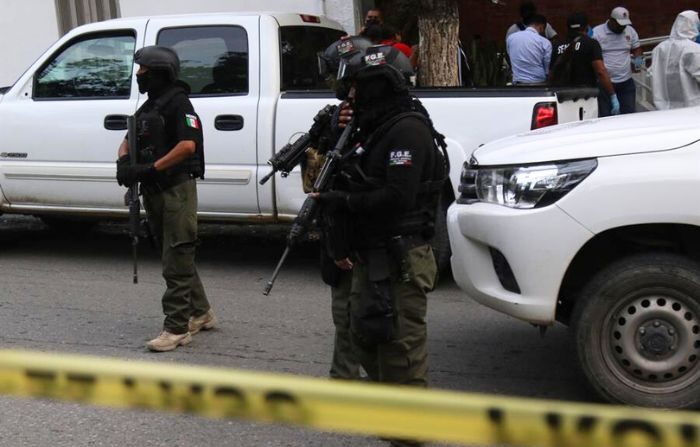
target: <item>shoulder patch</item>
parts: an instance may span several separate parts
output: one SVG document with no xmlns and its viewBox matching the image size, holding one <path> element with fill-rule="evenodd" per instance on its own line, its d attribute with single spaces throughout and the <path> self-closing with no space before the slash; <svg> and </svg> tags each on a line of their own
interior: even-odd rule
<svg viewBox="0 0 700 447">
<path fill-rule="evenodd" d="M 197 129 L 200 129 L 201 127 L 199 120 L 196 115 L 190 114 L 185 114 L 186 124 L 189 127 Z"/>
<path fill-rule="evenodd" d="M 410 151 L 406 150 L 399 150 L 395 151 L 391 151 L 389 157 L 389 166 L 405 166 L 409 167 L 412 166 L 412 156 Z"/>
</svg>

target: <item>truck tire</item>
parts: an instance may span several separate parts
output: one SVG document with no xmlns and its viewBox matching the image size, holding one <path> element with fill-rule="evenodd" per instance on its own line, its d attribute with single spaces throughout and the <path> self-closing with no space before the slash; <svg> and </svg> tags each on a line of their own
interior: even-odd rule
<svg viewBox="0 0 700 447">
<path fill-rule="evenodd" d="M 616 262 L 595 276 L 583 289 L 573 313 L 573 337 L 580 364 L 589 382 L 602 398 L 614 402 L 639 406 L 672 408 L 696 408 L 700 402 L 700 278 L 700 264 L 678 255 L 658 253 L 634 255 Z"/>
<path fill-rule="evenodd" d="M 444 273 L 448 272 L 450 265 L 451 250 L 450 245 L 447 228 L 447 208 L 451 205 L 452 201 L 445 193 L 442 193 L 440 199 L 436 216 L 435 227 L 435 234 L 431 242 L 439 272 Z"/>
</svg>

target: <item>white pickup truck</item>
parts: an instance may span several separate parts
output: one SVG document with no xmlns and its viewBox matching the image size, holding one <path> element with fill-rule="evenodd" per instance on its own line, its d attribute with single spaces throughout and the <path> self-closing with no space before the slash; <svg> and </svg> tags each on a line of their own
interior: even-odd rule
<svg viewBox="0 0 700 447">
<path fill-rule="evenodd" d="M 138 92 L 133 65 L 133 52 L 144 46 L 156 44 L 172 47 L 181 58 L 181 78 L 192 87 L 191 99 L 203 122 L 207 168 L 199 189 L 199 217 L 203 220 L 255 223 L 288 222 L 295 216 L 304 199 L 298 169 L 288 179 L 259 185 L 258 180 L 271 171 L 266 160 L 292 139 L 308 130 L 317 111 L 336 99 L 318 73 L 317 54 L 345 33 L 338 24 L 322 17 L 294 14 L 254 13 L 224 13 L 125 18 L 77 27 L 51 46 L 12 86 L 0 89 L 0 212 L 37 215 L 52 223 L 82 219 L 126 216 L 123 192 L 114 179 L 116 150 L 125 133 L 126 119 L 146 98 Z M 461 167 L 471 149 L 489 141 L 533 128 L 598 116 L 594 91 L 589 90 L 509 89 L 416 90 L 434 119 L 437 129 L 446 135 L 452 165 L 451 180 L 445 191 L 445 207 L 454 200 Z M 446 245 L 446 231 L 442 231 L 442 241 Z"/>
<path fill-rule="evenodd" d="M 538 325 L 550 325 L 558 321 L 572 326 L 574 347 L 590 383 L 601 396 L 612 401 L 636 405 L 680 408 L 700 405 L 700 198 L 700 107 L 668 111 L 642 113 L 556 126 L 506 138 L 478 148 L 464 168 L 460 195 L 448 214 L 448 227 L 453 254 L 452 265 L 455 281 L 474 299 L 497 310 Z"/>
</svg>

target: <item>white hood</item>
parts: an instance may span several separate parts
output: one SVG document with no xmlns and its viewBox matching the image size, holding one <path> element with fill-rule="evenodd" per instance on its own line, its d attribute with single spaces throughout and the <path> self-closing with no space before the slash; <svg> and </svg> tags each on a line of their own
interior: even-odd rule
<svg viewBox="0 0 700 447">
<path fill-rule="evenodd" d="M 545 128 L 494 141 L 483 146 L 476 150 L 473 155 L 480 166 L 526 164 L 565 160 L 589 158 L 658 151 L 674 149 L 700 140 L 700 107 L 639 113 L 599 119 L 581 121 Z"/>
<path fill-rule="evenodd" d="M 652 64 L 649 71 L 651 78 L 654 105 L 660 110 L 700 105 L 700 46 L 695 41 L 698 31 L 699 18 L 696 11 L 684 11 L 678 15 L 673 25 L 669 39 L 661 43 L 652 52 Z"/>
<path fill-rule="evenodd" d="M 680 40 L 684 39 L 695 40 L 698 34 L 698 23 L 699 21 L 698 12 L 689 10 L 679 13 L 674 22 L 669 38 L 673 40 Z"/>
</svg>

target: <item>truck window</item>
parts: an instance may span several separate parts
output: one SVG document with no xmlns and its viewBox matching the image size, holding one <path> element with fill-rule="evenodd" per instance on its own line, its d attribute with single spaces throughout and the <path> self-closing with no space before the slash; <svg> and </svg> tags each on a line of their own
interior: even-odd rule
<svg viewBox="0 0 700 447">
<path fill-rule="evenodd" d="M 158 37 L 158 44 L 172 48 L 179 56 L 181 63 L 180 79 L 189 85 L 192 92 L 191 96 L 244 95 L 248 93 L 248 41 L 247 34 L 244 28 L 237 26 L 201 26 L 197 27 L 170 28 L 162 30 Z"/>
<path fill-rule="evenodd" d="M 135 39 L 133 35 L 106 36 L 101 35 L 86 38 L 70 43 L 39 69 L 34 79 L 33 98 L 38 99 L 71 99 L 94 98 L 128 99 L 130 95 Z"/>
<path fill-rule="evenodd" d="M 317 55 L 346 33 L 340 30 L 326 28 L 305 26 L 286 26 L 281 28 L 280 34 L 281 62 L 281 90 L 328 90 L 330 87 L 319 73 L 318 60 Z"/>
</svg>

